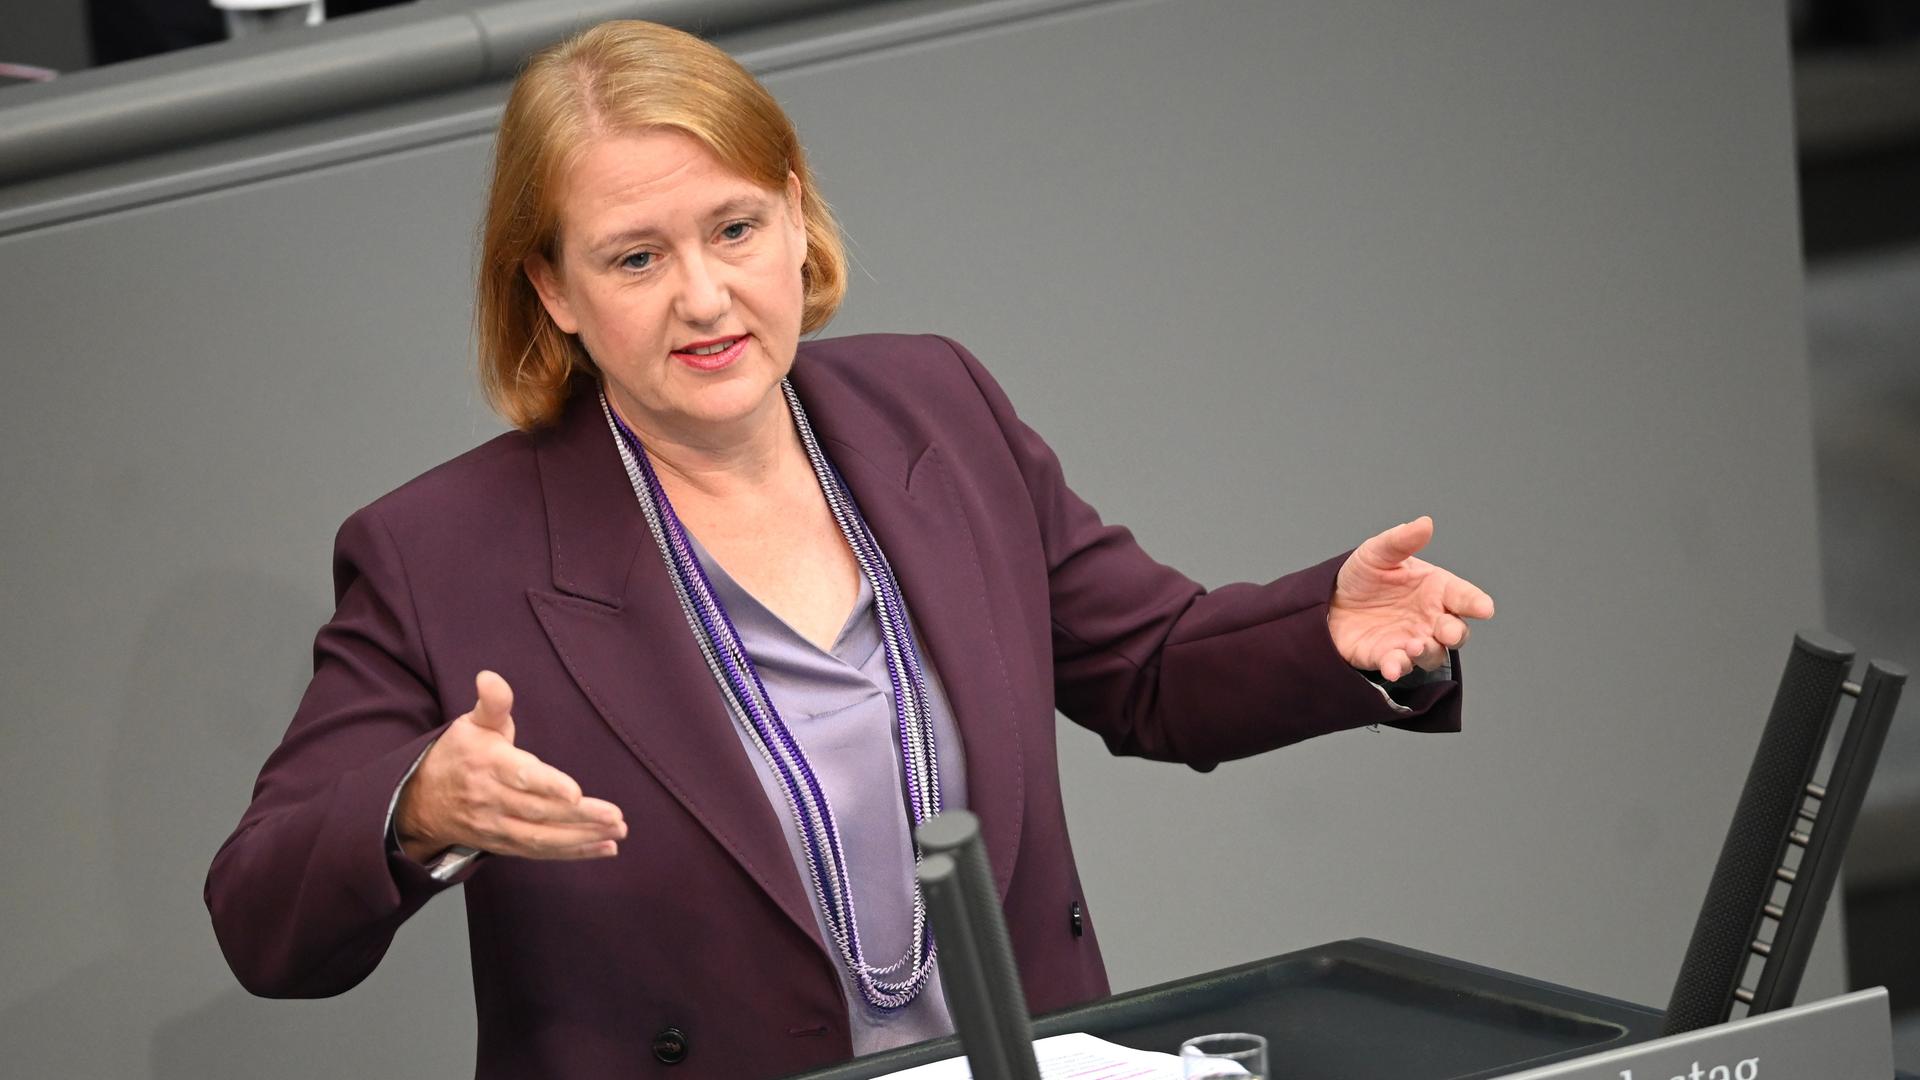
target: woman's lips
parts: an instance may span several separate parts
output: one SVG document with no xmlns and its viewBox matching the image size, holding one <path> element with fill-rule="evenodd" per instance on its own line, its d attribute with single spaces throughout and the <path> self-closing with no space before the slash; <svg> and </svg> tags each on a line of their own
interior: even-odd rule
<svg viewBox="0 0 1920 1080">
<path fill-rule="evenodd" d="M 729 366 L 741 356 L 750 338 L 749 334 L 734 338 L 728 346 L 717 353 L 703 354 L 685 351 L 674 351 L 671 355 L 681 362 L 699 371 L 716 371 Z M 716 344 L 723 339 L 717 339 L 707 345 Z"/>
</svg>

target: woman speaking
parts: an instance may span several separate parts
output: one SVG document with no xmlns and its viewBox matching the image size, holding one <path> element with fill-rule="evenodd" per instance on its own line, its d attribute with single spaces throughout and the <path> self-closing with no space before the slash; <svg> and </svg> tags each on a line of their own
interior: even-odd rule
<svg viewBox="0 0 1920 1080">
<path fill-rule="evenodd" d="M 846 287 L 841 241 L 787 117 L 744 68 L 699 39 L 649 23 L 605 24 L 535 57 L 514 87 L 499 130 L 479 274 L 480 364 L 489 401 L 517 428 L 425 474 L 349 517 L 336 540 L 336 613 L 317 636 L 313 679 L 241 822 L 213 861 L 205 893 L 223 951 L 248 990 L 277 997 L 336 995 L 372 972 L 401 923 L 443 889 L 465 882 L 482 1077 L 778 1076 L 951 1031 L 914 866 L 913 825 L 946 808 L 978 814 L 1031 1007 L 1047 1012 L 1107 993 L 1096 935 L 1068 845 L 1056 763 L 1054 711 L 1100 734 L 1114 752 L 1208 767 L 1322 733 L 1378 723 L 1434 732 L 1458 728 L 1458 681 L 1438 674 L 1493 601 L 1470 584 L 1415 557 L 1432 533 L 1428 518 L 1388 529 L 1346 554 L 1269 583 L 1207 590 L 1150 557 L 1067 488 L 1058 462 L 974 357 L 941 337 L 877 336 L 799 342 L 830 319 Z"/>
</svg>

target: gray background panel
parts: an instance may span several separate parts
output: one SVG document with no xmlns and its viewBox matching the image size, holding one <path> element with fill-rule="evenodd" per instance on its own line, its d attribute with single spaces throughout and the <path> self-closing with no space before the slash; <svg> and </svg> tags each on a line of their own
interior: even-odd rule
<svg viewBox="0 0 1920 1080">
<path fill-rule="evenodd" d="M 1489 588 L 1502 610 L 1468 649 L 1468 730 L 1454 738 L 1353 732 L 1203 775 L 1107 757 L 1094 738 L 1063 724 L 1063 771 L 1081 866 L 1117 988 L 1361 933 L 1640 1001 L 1664 1001 L 1794 626 L 1821 622 L 1782 12 L 1731 1 L 1692 5 L 1132 3 L 1070 11 L 780 70 L 768 81 L 798 120 L 858 259 L 849 305 L 830 331 L 921 330 L 951 333 L 977 351 L 1059 452 L 1076 487 L 1162 558 L 1211 583 L 1274 576 L 1425 510 L 1440 519 L 1436 558 Z M 0 1040 L 23 1075 L 288 1076 L 463 1072 L 473 1041 L 459 904 L 430 904 L 367 984 L 335 1002 L 249 1000 L 220 963 L 199 898 L 200 880 L 303 685 L 312 630 L 326 617 L 331 530 L 356 506 L 495 431 L 470 378 L 469 276 L 488 139 L 477 134 L 0 237 L 0 322 L 17 363 L 0 415 L 9 622 L 0 641 L 0 781 L 9 815 L 0 916 L 16 929 L 0 994 Z M 1837 928 L 1828 926 L 1803 998 L 1839 989 Z M 734 39 L 751 54 L 800 31 Z"/>
<path fill-rule="evenodd" d="M 1794 625 L 1819 619 L 1782 25 L 1726 7 L 1667 22 L 1663 13 L 1367 4 L 1309 6 L 1133 4 L 982 36 L 972 49 L 921 50 L 839 65 L 840 78 L 773 78 L 816 154 L 866 273 L 836 328 L 925 327 L 955 332 L 981 355 L 1063 456 L 1070 481 L 1159 555 L 1209 582 L 1261 578 L 1318 558 L 1424 509 L 1439 518 L 1438 557 L 1493 591 L 1503 610 L 1469 650 L 1469 730 L 1457 739 L 1348 734 L 1203 776 L 1106 758 L 1096 739 L 1069 731 L 1068 802 L 1117 984 L 1126 985 L 1387 926 L 1394 939 L 1653 1003 L 1663 1002 Z M 1181 886 L 1253 873 L 1245 890 Z M 925 90 L 873 95 L 865 80 Z"/>
</svg>

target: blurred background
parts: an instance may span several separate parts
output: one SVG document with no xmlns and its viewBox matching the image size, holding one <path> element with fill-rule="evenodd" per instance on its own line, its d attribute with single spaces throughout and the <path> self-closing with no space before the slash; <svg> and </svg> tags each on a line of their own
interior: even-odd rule
<svg viewBox="0 0 1920 1080">
<path fill-rule="evenodd" d="M 1188 778 L 1112 765 L 1063 728 L 1070 811 L 1119 989 L 1342 934 L 1368 934 L 1656 1005 L 1686 934 L 1792 627 L 1821 624 L 1875 657 L 1920 664 L 1920 6 L 1904 0 L 1697 4 L 1352 3 L 1337 14 L 1260 3 L 629 4 L 713 33 L 763 75 L 795 116 L 844 214 L 863 276 L 836 328 L 955 332 L 991 363 L 1034 340 L 1093 358 L 1155 342 L 1150 306 L 1170 298 L 1258 348 L 1244 282 L 1296 293 L 1281 340 L 1308 360 L 1169 374 L 1139 365 L 1099 407 L 1078 401 L 1100 360 L 995 369 L 1095 502 L 1196 577 L 1227 581 L 1285 569 L 1227 534 L 1254 535 L 1318 557 L 1375 520 L 1350 494 L 1377 472 L 1287 481 L 1275 495 L 1329 511 L 1313 524 L 1254 510 L 1199 534 L 1187 524 L 1264 475 L 1256 470 L 1195 494 L 1136 440 L 1167 400 L 1185 400 L 1178 452 L 1310 461 L 1316 439 L 1417 426 L 1421 399 L 1445 408 L 1460 473 L 1390 481 L 1380 501 L 1435 500 L 1455 568 L 1493 580 L 1507 621 L 1482 635 L 1469 743 L 1346 742 L 1243 768 L 1273 815 L 1323 815 L 1371 857 L 1268 838 L 1277 864 L 1339 868 L 1318 888 L 1281 869 L 1267 884 L 1287 927 L 1250 930 L 1251 907 L 1221 909 L 1222 935 L 1169 934 L 1133 860 L 1168 870 L 1251 841 L 1220 822 L 1245 804 Z M 457 1056 L 471 1039 L 464 979 L 458 906 L 443 903 L 349 1003 L 253 1003 L 225 980 L 192 891 L 303 683 L 305 641 L 326 614 L 325 545 L 331 522 L 427 465 L 493 433 L 465 374 L 466 265 L 488 127 L 510 67 L 452 87 L 40 171 L 4 155 L 69 79 L 112 109 L 117 64 L 133 87 L 232 56 L 229 33 L 336 34 L 409 23 L 378 0 L 327 0 L 325 26 L 176 0 L 9 0 L 0 6 L 0 335 L 9 358 L 6 575 L 17 624 L 7 638 L 7 916 L 23 951 L 0 977 L 0 1043 L 72 1075 L 327 1075 L 380 1066 L 423 1025 Z M 1888 985 L 1902 1067 L 1920 1070 L 1920 712 L 1910 687 L 1855 834 L 1817 990 Z M 1592 526 L 1601 579 L 1639 572 L 1672 609 L 1554 592 L 1523 546 L 1571 536 L 1602 507 L 1621 520 Z M 1241 412 L 1245 381 L 1351 407 Z M 1188 154 L 1147 169 L 1126 145 L 1143 115 Z M 1133 294 L 1134 269 L 1171 251 L 1181 282 Z M 75 1041 L 70 1017 L 92 1009 L 119 1021 L 118 1035 Z M 1680 585 L 1712 572 L 1766 599 L 1736 599 Z M 189 431 L 228 411 L 247 417 L 224 444 Z M 1593 876 L 1534 873 L 1564 850 L 1592 861 Z M 1581 741 L 1599 724 L 1635 733 L 1634 750 Z M 1478 863 L 1455 846 L 1465 835 L 1510 852 Z M 1349 791 L 1339 775 L 1390 785 L 1386 801 Z M 259 1040 L 225 1065 L 198 1047 Z M 1026 82 L 1077 41 L 1073 67 Z M 1605 785 L 1558 761 L 1608 763 Z M 1526 623 L 1555 600 L 1580 615 Z M 999 223 L 962 239 L 951 220 Z M 1663 744 L 1672 716 L 1701 719 Z M 1584 664 L 1541 643 L 1562 635 Z M 1177 813 L 1130 818 L 1158 799 Z"/>
<path fill-rule="evenodd" d="M 1796 135 L 1823 579 L 1830 625 L 1847 626 L 1854 640 L 1913 668 L 1920 658 L 1920 389 L 1920 5 L 1890 2 L 1796 3 L 1794 8 Z M 1888 985 L 1906 1016 L 1902 1033 L 1906 1067 L 1920 1060 L 1920 730 L 1909 704 L 1895 725 L 1853 844 L 1845 878 L 1850 973 L 1855 985 Z"/>
</svg>

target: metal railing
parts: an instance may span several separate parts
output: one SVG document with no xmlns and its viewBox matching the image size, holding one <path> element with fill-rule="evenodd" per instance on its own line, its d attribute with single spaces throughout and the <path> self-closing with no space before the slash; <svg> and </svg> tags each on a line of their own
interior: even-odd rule
<svg viewBox="0 0 1920 1080">
<path fill-rule="evenodd" d="M 0 184 L 8 184 L 509 78 L 529 54 L 592 24 L 612 18 L 646 18 L 710 36 L 856 4 L 855 0 L 519 0 L 471 5 L 443 0 L 424 0 L 287 33 L 249 37 L 68 75 L 43 84 L 13 87 L 0 97 Z"/>
</svg>

